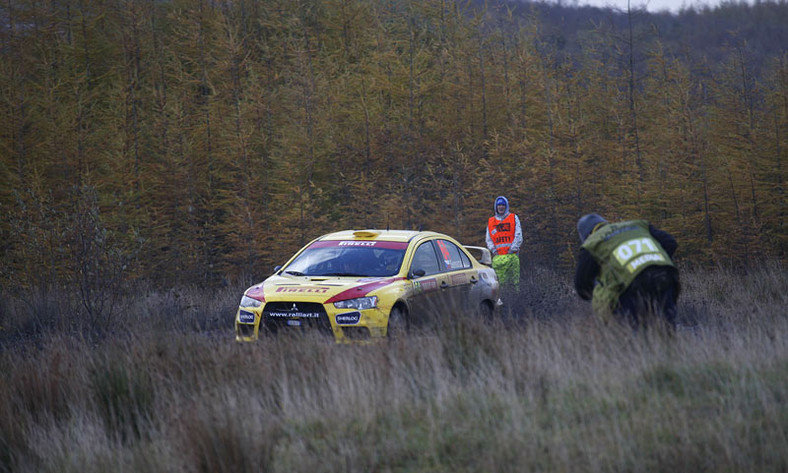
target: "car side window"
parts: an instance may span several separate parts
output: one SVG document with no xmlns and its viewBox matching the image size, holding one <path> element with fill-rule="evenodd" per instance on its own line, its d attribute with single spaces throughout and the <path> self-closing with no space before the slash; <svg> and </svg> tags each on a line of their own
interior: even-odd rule
<svg viewBox="0 0 788 473">
<path fill-rule="evenodd" d="M 471 264 L 469 259 L 462 250 L 460 250 L 458 246 L 451 242 L 446 240 L 438 240 L 437 244 L 444 261 L 447 270 L 452 271 L 470 268 Z"/>
<path fill-rule="evenodd" d="M 463 268 L 467 269 L 472 267 L 472 264 L 469 257 L 468 256 L 465 251 L 463 251 L 460 249 L 458 249 L 461 258 L 463 263 Z"/>
<path fill-rule="evenodd" d="M 438 273 L 441 269 L 431 242 L 422 243 L 416 250 L 411 265 L 411 271 L 422 270 L 428 275 Z"/>
</svg>

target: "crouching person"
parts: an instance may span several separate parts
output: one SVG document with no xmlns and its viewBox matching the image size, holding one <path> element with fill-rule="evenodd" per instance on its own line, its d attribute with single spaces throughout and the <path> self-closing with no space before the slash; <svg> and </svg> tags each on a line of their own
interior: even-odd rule
<svg viewBox="0 0 788 473">
<path fill-rule="evenodd" d="M 615 223 L 610 223 L 597 214 L 588 214 L 579 219 L 577 227 L 582 245 L 579 254 L 575 277 L 575 289 L 582 299 L 591 300 L 595 313 L 603 317 L 610 314 L 627 322 L 635 329 L 648 326 L 652 317 L 661 318 L 672 331 L 676 326 L 676 304 L 680 291 L 679 273 L 671 258 L 677 247 L 676 240 L 668 233 L 658 229 L 644 220 L 634 220 Z"/>
</svg>

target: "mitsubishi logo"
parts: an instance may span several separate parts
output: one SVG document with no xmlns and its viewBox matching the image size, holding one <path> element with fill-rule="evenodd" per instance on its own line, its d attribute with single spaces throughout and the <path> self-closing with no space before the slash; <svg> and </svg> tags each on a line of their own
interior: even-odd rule
<svg viewBox="0 0 788 473">
<path fill-rule="evenodd" d="M 298 310 L 296 305 L 297 304 L 293 303 L 292 308 L 290 309 L 293 313 L 294 312 Z"/>
</svg>

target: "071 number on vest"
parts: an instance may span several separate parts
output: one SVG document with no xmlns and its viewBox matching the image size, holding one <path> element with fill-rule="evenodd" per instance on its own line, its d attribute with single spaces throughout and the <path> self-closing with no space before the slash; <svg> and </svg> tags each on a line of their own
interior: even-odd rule
<svg viewBox="0 0 788 473">
<path fill-rule="evenodd" d="M 660 253 L 654 241 L 650 238 L 637 238 L 622 243 L 615 249 L 613 253 L 620 265 L 627 268 L 631 273 L 636 271 L 637 268 L 648 262 L 662 262 L 666 260 Z"/>
</svg>

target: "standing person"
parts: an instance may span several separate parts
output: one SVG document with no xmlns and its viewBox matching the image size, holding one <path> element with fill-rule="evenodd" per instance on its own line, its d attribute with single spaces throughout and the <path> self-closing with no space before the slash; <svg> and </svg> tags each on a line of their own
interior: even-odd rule
<svg viewBox="0 0 788 473">
<path fill-rule="evenodd" d="M 499 282 L 504 286 L 510 286 L 519 291 L 520 269 L 520 263 L 518 254 L 523 240 L 522 230 L 519 217 L 510 211 L 508 198 L 500 196 L 495 199 L 494 206 L 494 215 L 488 221 L 486 236 L 486 243 L 493 256 L 492 266 L 498 276 Z"/>
<path fill-rule="evenodd" d="M 593 310 L 600 315 L 612 313 L 628 322 L 635 328 L 648 325 L 650 315 L 662 317 L 673 330 L 676 325 L 676 304 L 680 291 L 679 273 L 671 259 L 677 247 L 677 241 L 668 233 L 658 229 L 644 220 L 637 220 L 609 223 L 598 214 L 592 213 L 579 218 L 577 228 L 582 245 L 579 254 L 575 278 L 575 288 L 580 297 L 585 300 L 592 299 Z"/>
</svg>

